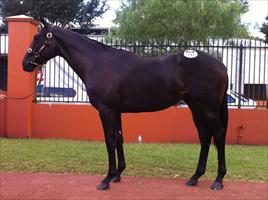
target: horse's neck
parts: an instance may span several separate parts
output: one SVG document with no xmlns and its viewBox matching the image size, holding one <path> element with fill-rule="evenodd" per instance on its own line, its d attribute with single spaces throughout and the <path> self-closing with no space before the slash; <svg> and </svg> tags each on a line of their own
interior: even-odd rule
<svg viewBox="0 0 268 200">
<path fill-rule="evenodd" d="M 95 42 L 91 42 L 85 38 L 84 38 L 78 34 L 69 31 L 58 29 L 56 34 L 58 46 L 59 46 L 59 55 L 65 59 L 71 67 L 84 82 L 84 75 L 87 71 L 91 70 L 100 59 L 98 60 L 97 61 L 98 55 L 96 54 L 101 54 L 102 52 L 101 48 L 96 46 Z"/>
</svg>

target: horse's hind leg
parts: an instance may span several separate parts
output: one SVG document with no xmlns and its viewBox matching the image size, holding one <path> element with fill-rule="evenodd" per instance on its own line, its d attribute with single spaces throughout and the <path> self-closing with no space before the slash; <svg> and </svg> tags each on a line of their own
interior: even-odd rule
<svg viewBox="0 0 268 200">
<path fill-rule="evenodd" d="M 124 154 L 123 143 L 122 123 L 121 118 L 121 113 L 118 113 L 117 116 L 117 124 L 116 141 L 116 147 L 117 151 L 118 165 L 116 175 L 111 181 L 114 182 L 119 182 L 121 179 L 120 174 L 121 176 L 121 174 L 125 168 L 126 167 Z"/>
<path fill-rule="evenodd" d="M 222 181 L 223 183 L 223 179 L 226 173 L 225 153 L 225 141 L 228 123 L 228 112 L 227 101 L 226 92 L 225 95 L 223 99 L 223 101 L 220 108 L 220 117 L 221 125 L 219 129 L 219 131 L 214 133 L 213 136 L 214 141 L 217 148 L 218 156 L 218 175 L 214 183 L 212 184 L 211 189 L 217 190 L 222 188 L 223 186 Z"/>
<path fill-rule="evenodd" d="M 214 133 L 213 136 L 214 142 L 217 148 L 218 158 L 218 174 L 216 179 L 212 185 L 211 184 L 211 189 L 216 190 L 222 189 L 223 187 L 223 179 L 226 173 L 225 153 L 225 141 L 226 129 L 223 127 L 221 127 L 219 131 Z"/>
<path fill-rule="evenodd" d="M 209 130 L 208 125 L 210 122 L 209 116 L 208 116 L 204 113 L 193 111 L 192 111 L 194 122 L 197 128 L 199 136 L 201 147 L 198 165 L 197 164 L 197 168 L 194 174 L 186 184 L 187 185 L 189 186 L 193 186 L 197 185 L 198 181 L 199 178 L 205 173 L 208 155 L 211 141 L 212 134 L 210 128 Z"/>
<path fill-rule="evenodd" d="M 190 186 L 194 186 L 197 185 L 198 180 L 205 172 L 211 138 L 213 136 L 217 148 L 218 154 L 218 175 L 214 183 L 212 184 L 211 189 L 217 190 L 223 188 L 223 183 L 222 185 L 223 178 L 226 173 L 225 158 L 225 139 L 227 123 L 224 122 L 221 112 L 218 111 L 218 109 L 211 109 L 206 105 L 200 106 L 191 106 L 190 107 L 192 111 L 194 122 L 198 130 L 199 137 L 201 145 L 201 148 L 199 160 L 196 171 L 189 181 L 186 184 Z"/>
</svg>

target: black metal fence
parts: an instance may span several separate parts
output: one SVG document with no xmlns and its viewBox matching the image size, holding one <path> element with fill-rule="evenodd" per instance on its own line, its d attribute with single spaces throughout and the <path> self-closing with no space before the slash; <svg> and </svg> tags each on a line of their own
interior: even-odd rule
<svg viewBox="0 0 268 200">
<path fill-rule="evenodd" d="M 155 56 L 190 48 L 192 49 L 196 49 L 210 53 L 222 61 L 228 69 L 229 81 L 228 102 L 229 106 L 240 107 L 249 107 L 254 108 L 258 106 L 263 107 L 267 106 L 268 84 L 268 45 L 261 41 L 253 40 L 210 40 L 204 44 L 194 42 L 177 44 L 168 42 L 164 43 L 158 43 L 152 42 L 148 44 L 143 44 L 138 42 L 128 43 L 121 40 L 107 40 L 99 39 L 99 41 L 118 49 L 130 51 L 145 56 Z M 59 102 L 82 103 L 89 103 L 85 88 L 82 82 L 69 66 L 65 60 L 59 57 L 57 57 L 49 62 L 43 72 L 43 80 L 39 86 L 37 86 L 37 102 Z M 41 71 L 38 76 L 40 79 L 41 75 Z"/>
<path fill-rule="evenodd" d="M 131 43 L 115 39 L 99 39 L 97 40 L 115 48 L 133 52 L 145 56 L 155 56 L 186 49 L 195 49 L 207 52 L 213 55 L 224 63 L 227 68 L 229 77 L 228 103 L 230 107 L 247 107 L 251 108 L 267 106 L 268 86 L 268 44 L 255 40 L 243 40 L 239 39 L 225 40 L 210 40 L 205 43 L 190 42 L 177 44 L 168 42 L 162 43 L 153 42 L 146 44 L 135 42 Z M 41 83 L 36 87 L 36 102 L 45 102 L 84 103 L 89 103 L 89 101 L 84 84 L 82 82 L 64 59 L 60 57 L 56 57 L 48 62 L 43 70 L 37 73 L 37 82 Z M 3 43 L 7 44 L 7 40 L 1 39 L 1 70 L 3 71 L 6 61 L 2 61 L 7 56 L 7 47 Z M 2 87 L 6 85 L 6 80 L 1 79 L 6 72 L 1 72 L 0 80 L 5 80 L 0 82 Z"/>
</svg>

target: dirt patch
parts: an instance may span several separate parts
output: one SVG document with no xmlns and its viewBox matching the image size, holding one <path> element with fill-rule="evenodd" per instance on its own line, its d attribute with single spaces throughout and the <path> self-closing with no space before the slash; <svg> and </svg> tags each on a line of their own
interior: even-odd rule
<svg viewBox="0 0 268 200">
<path fill-rule="evenodd" d="M 241 199 L 253 199 L 268 200 L 268 182 L 238 182 L 224 181 L 224 189 L 220 191 L 213 191 L 209 188 L 212 182 L 206 180 L 204 181 L 200 180 L 198 186 L 194 187 L 189 187 L 185 186 L 185 180 L 181 179 L 159 178 L 129 177 L 123 177 L 121 183 L 111 183 L 109 190 L 103 191 L 96 190 L 96 185 L 102 180 L 103 176 L 81 175 L 60 174 L 40 173 L 0 173 L 0 200 L 13 199 L 33 199 L 37 200 L 70 199 L 76 200 L 93 199 L 110 199 L 126 200 L 131 199 L 135 200 L 142 199 L 157 199 L 161 200 L 176 199 Z"/>
</svg>

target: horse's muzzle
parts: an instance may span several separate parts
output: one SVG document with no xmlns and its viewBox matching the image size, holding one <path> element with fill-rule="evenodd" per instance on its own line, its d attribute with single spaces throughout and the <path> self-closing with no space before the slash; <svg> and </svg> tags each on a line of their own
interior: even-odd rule
<svg viewBox="0 0 268 200">
<path fill-rule="evenodd" d="M 39 66 L 37 63 L 35 63 L 24 60 L 22 63 L 23 67 L 23 70 L 27 72 L 32 72 L 36 69 L 35 68 Z"/>
</svg>

